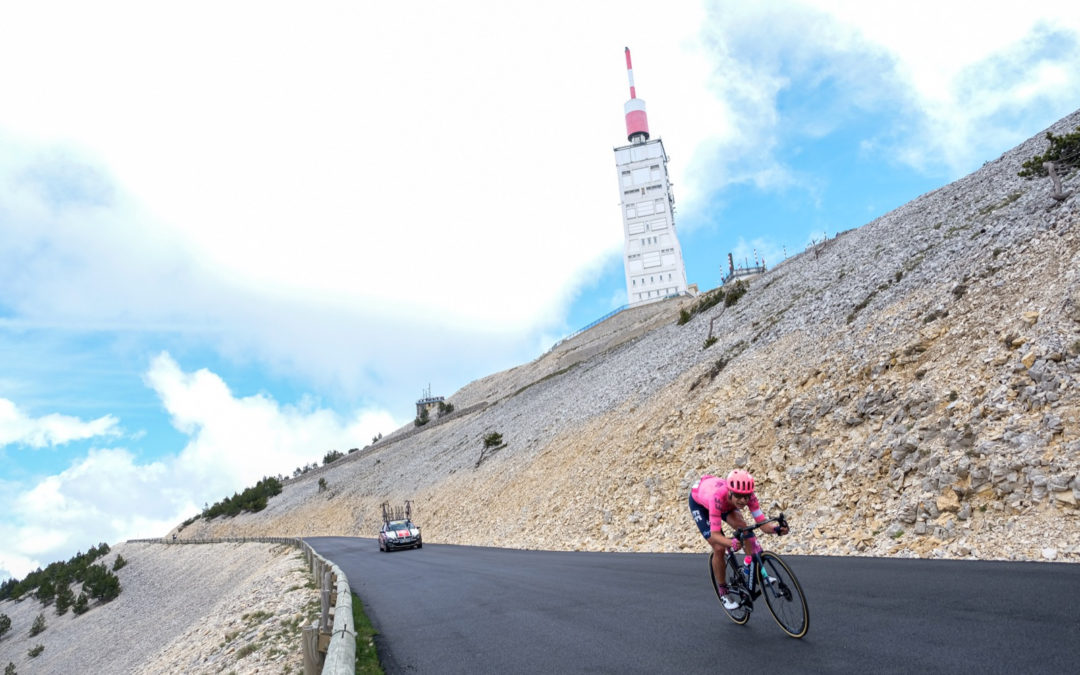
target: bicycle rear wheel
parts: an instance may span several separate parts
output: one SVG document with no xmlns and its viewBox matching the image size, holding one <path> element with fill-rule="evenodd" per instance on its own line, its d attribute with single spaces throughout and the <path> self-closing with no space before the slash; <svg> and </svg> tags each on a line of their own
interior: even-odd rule
<svg viewBox="0 0 1080 675">
<path fill-rule="evenodd" d="M 723 604 L 712 565 L 712 561 L 714 553 L 710 553 L 709 560 L 709 572 L 714 592 L 720 602 L 721 606 L 734 623 L 741 625 L 746 624 L 750 617 L 750 608 L 745 605 L 733 610 L 726 609 Z M 727 587 L 737 593 L 740 581 L 736 575 L 740 572 L 728 563 L 726 571 Z"/>
<path fill-rule="evenodd" d="M 798 581 L 794 574 L 784 561 L 775 553 L 763 552 L 761 556 L 763 570 L 772 581 L 766 584 L 765 573 L 761 581 L 763 594 L 770 611 L 777 623 L 785 633 L 794 638 L 801 638 L 806 635 L 809 627 L 809 614 L 806 600 Z"/>
</svg>

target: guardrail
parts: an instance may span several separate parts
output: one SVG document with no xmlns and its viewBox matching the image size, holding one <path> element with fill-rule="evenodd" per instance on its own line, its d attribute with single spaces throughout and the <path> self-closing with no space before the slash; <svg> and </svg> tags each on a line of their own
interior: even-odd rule
<svg viewBox="0 0 1080 675">
<path fill-rule="evenodd" d="M 271 537 L 231 537 L 223 538 L 169 540 L 165 538 L 145 539 L 130 539 L 127 543 L 196 544 L 241 543 L 282 543 L 301 549 L 320 587 L 321 611 L 319 619 L 303 629 L 304 671 L 306 675 L 350 675 L 355 672 L 355 642 L 356 634 L 353 619 L 351 590 L 346 576 L 339 567 L 319 554 L 308 544 L 299 538 Z"/>
<path fill-rule="evenodd" d="M 629 308 L 630 304 L 624 304 L 608 313 L 573 332 L 554 343 L 548 351 L 550 351 L 567 341 L 581 334 L 602 322 Z"/>
</svg>

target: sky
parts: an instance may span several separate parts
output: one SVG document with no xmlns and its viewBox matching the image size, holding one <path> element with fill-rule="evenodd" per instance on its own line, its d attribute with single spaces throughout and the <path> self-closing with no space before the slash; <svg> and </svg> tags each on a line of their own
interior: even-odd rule
<svg viewBox="0 0 1080 675">
<path fill-rule="evenodd" d="M 613 148 L 627 144 L 622 105 L 629 96 L 623 49 L 631 47 L 637 95 L 646 101 L 651 133 L 666 144 L 688 281 L 704 291 L 720 284 L 730 252 L 739 263 L 775 265 L 811 242 L 860 225 L 980 167 L 1080 107 L 1080 12 L 1072 2 L 673 2 L 330 2 L 56 2 L 0 3 L 0 577 L 17 577 L 100 543 L 164 535 L 179 522 L 268 475 L 285 474 L 410 423 L 423 393 L 448 396 L 475 379 L 538 358 L 559 339 L 628 302 L 622 268 L 623 233 Z"/>
</svg>

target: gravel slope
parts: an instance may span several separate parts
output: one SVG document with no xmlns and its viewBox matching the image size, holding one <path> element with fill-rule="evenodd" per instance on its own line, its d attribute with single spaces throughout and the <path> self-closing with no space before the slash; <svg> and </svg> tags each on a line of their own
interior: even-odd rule
<svg viewBox="0 0 1080 675">
<path fill-rule="evenodd" d="M 202 545 L 127 543 L 116 545 L 103 560 L 110 569 L 118 554 L 129 563 L 116 572 L 123 588 L 119 597 L 76 618 L 71 612 L 58 617 L 53 606 L 45 608 L 34 598 L 0 603 L 0 613 L 10 616 L 13 629 L 0 640 L 0 668 L 13 662 L 18 673 L 293 673 L 303 671 L 299 623 L 309 623 L 318 611 L 318 592 L 308 585 L 312 578 L 298 549 L 289 546 L 255 543 Z M 27 634 L 37 614 L 45 615 L 46 630 L 33 638 Z M 28 650 L 39 643 L 46 648 L 35 658 L 28 657 Z M 240 657 L 244 649 L 253 651 Z"/>
</svg>

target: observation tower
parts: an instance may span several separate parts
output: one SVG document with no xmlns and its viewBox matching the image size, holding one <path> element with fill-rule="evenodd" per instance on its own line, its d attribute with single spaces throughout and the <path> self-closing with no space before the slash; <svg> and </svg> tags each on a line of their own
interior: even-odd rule
<svg viewBox="0 0 1080 675">
<path fill-rule="evenodd" d="M 625 48 L 625 56 L 631 96 L 624 106 L 628 145 L 614 148 L 616 166 L 619 183 L 625 242 L 624 251 L 625 280 L 629 305 L 633 306 L 688 293 L 685 268 L 674 220 L 674 200 L 667 168 L 668 159 L 660 138 L 650 139 L 644 100 L 637 98 L 629 48 Z"/>
</svg>

